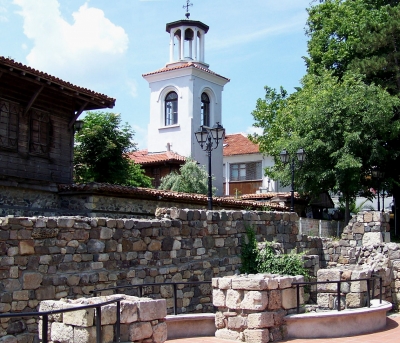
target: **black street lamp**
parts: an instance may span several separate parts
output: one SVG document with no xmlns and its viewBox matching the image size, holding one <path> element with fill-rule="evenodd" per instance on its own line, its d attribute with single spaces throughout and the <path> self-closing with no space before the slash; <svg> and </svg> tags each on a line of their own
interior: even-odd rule
<svg viewBox="0 0 400 343">
<path fill-rule="evenodd" d="M 196 133 L 195 131 L 196 140 L 200 145 L 203 151 L 206 151 L 208 158 L 208 210 L 213 210 L 212 197 L 212 184 L 211 161 L 211 151 L 216 149 L 219 145 L 220 141 L 223 141 L 225 134 L 225 130 L 222 125 L 221 126 L 218 121 L 212 128 L 202 125 Z"/>
<path fill-rule="evenodd" d="M 372 176 L 378 180 L 378 187 L 377 191 L 378 199 L 378 211 L 380 211 L 380 196 L 379 192 L 380 190 L 381 180 L 384 176 L 384 173 L 380 171 L 378 167 L 374 167 L 372 171 Z M 384 210 L 383 208 L 382 211 Z M 384 208 L 384 205 L 383 206 Z"/>
<path fill-rule="evenodd" d="M 291 159 L 291 157 L 289 153 L 288 153 L 286 149 L 283 149 L 280 154 L 280 158 L 281 162 L 285 165 L 290 162 L 291 174 L 292 179 L 291 180 L 291 204 L 290 211 L 294 213 L 294 180 L 295 162 L 295 158 L 293 155 Z M 306 155 L 304 151 L 305 150 L 301 148 L 296 151 L 297 159 L 300 164 L 304 162 Z"/>
</svg>

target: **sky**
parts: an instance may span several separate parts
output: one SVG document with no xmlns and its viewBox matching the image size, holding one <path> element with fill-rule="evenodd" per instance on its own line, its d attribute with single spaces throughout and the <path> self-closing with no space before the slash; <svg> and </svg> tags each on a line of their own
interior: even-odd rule
<svg viewBox="0 0 400 343">
<path fill-rule="evenodd" d="M 166 23 L 185 19 L 184 0 L 0 0 L 0 54 L 74 84 L 116 99 L 116 106 L 109 112 L 120 113 L 122 121 L 128 123 L 135 131 L 135 140 L 140 150 L 147 147 L 147 127 L 149 122 L 150 88 L 141 75 L 163 68 L 169 59 L 169 35 L 165 29 Z M 210 65 L 209 69 L 231 80 L 224 88 L 222 103 L 222 122 L 227 134 L 253 132 L 253 118 L 251 113 L 255 108 L 257 99 L 265 97 L 264 85 L 276 88 L 282 86 L 290 93 L 294 92 L 306 70 L 302 56 L 307 56 L 307 38 L 305 31 L 307 16 L 306 8 L 311 6 L 313 0 L 190 0 L 190 19 L 201 21 L 210 27 L 205 40 L 205 62 Z"/>
</svg>

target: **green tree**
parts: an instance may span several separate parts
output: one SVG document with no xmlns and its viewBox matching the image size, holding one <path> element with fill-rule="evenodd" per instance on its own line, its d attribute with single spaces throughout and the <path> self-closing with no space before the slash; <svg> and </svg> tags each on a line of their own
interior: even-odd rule
<svg viewBox="0 0 400 343">
<path fill-rule="evenodd" d="M 308 48 L 309 57 L 305 58 L 308 68 L 308 72 L 318 74 L 321 69 L 333 70 L 336 76 L 340 77 L 349 70 L 361 72 L 366 78 L 366 82 L 383 86 L 392 94 L 398 94 L 400 90 L 400 53 L 399 49 L 400 27 L 400 2 L 395 0 L 321 0 L 319 4 L 308 9 L 309 17 L 307 23 L 308 27 L 306 31 L 309 37 Z"/>
<path fill-rule="evenodd" d="M 285 148 L 293 155 L 301 146 L 306 151 L 307 157 L 301 168 L 296 168 L 296 189 L 305 191 L 316 196 L 322 191 L 330 190 L 336 192 L 340 190 L 347 205 L 346 220 L 349 221 L 349 205 L 360 190 L 369 188 L 371 180 L 368 176 L 378 159 L 386 158 L 390 153 L 385 142 L 400 134 L 400 121 L 394 118 L 393 108 L 400 105 L 399 99 L 393 97 L 381 87 L 366 84 L 361 75 L 344 74 L 340 80 L 329 71 L 321 71 L 320 75 L 308 74 L 302 80 L 302 88 L 290 96 L 284 99 L 267 89 L 267 99 L 258 101 L 254 112 L 255 126 L 264 127 L 264 135 L 251 137 L 260 144 L 260 150 L 275 157 L 276 164 L 266 170 L 267 174 L 289 184 L 291 175 L 290 170 L 279 161 L 279 152 Z M 268 135 L 272 131 L 273 139 Z M 272 100 L 270 94 L 275 94 Z"/>
<path fill-rule="evenodd" d="M 79 183 L 90 182 L 96 182 L 136 186 L 151 187 L 151 179 L 145 175 L 140 165 L 136 164 L 129 158 L 127 154 L 132 151 L 136 150 L 136 144 L 132 140 L 134 136 L 134 130 L 126 123 L 121 125 L 121 119 L 119 114 L 99 112 L 88 112 L 84 119 L 83 128 L 75 134 L 74 161 L 75 182 Z"/>
<path fill-rule="evenodd" d="M 399 180 L 400 168 L 399 109 L 400 78 L 398 41 L 400 30 L 400 1 L 378 0 L 320 0 L 319 4 L 309 7 L 307 25 L 308 43 L 307 74 L 302 80 L 302 87 L 289 97 L 282 89 L 279 93 L 266 87 L 266 98 L 258 101 L 254 112 L 255 126 L 264 129 L 263 135 L 252 138 L 260 144 L 260 150 L 276 157 L 277 166 L 267 170 L 267 174 L 289 183 L 290 173 L 279 163 L 278 154 L 284 147 L 293 154 L 302 146 L 307 152 L 307 159 L 302 168 L 296 170 L 296 189 L 316 194 L 323 190 L 343 191 L 348 215 L 350 204 L 358 192 L 369 188 L 374 181 L 368 177 L 373 166 L 379 166 L 386 176 L 385 183 L 397 189 L 400 196 Z"/>
<path fill-rule="evenodd" d="M 197 164 L 197 162 L 189 158 L 180 168 L 180 173 L 174 172 L 167 175 L 161 179 L 161 183 L 159 189 L 169 190 L 187 193 L 208 194 L 208 174 L 204 167 Z M 215 189 L 213 189 L 213 193 L 215 193 Z"/>
<path fill-rule="evenodd" d="M 320 74 L 321 70 L 331 70 L 341 79 L 347 72 L 359 72 L 365 76 L 364 81 L 368 84 L 374 84 L 382 86 L 393 96 L 398 98 L 400 94 L 400 48 L 399 44 L 400 34 L 400 0 L 321 0 L 319 4 L 308 9 L 309 14 L 307 34 L 310 38 L 308 44 L 309 57 L 305 58 L 309 74 Z M 396 199 L 400 199 L 400 136 L 391 134 L 390 130 L 397 131 L 396 123 L 400 115 L 399 106 L 394 106 L 393 122 L 388 125 L 389 134 L 386 138 L 385 148 L 389 153 L 377 157 L 375 163 L 385 175 L 385 184 Z"/>
</svg>

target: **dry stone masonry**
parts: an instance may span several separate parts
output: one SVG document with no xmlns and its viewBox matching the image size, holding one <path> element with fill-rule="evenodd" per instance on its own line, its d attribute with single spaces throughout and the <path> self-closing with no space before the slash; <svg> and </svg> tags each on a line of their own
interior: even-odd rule
<svg viewBox="0 0 400 343">
<path fill-rule="evenodd" d="M 48 311 L 57 310 L 104 302 L 110 300 L 123 297 L 124 299 L 121 301 L 120 318 L 121 341 L 139 343 L 143 342 L 150 343 L 162 343 L 166 341 L 167 337 L 167 324 L 165 323 L 166 311 L 166 304 L 164 299 L 155 300 L 147 298 L 140 298 L 118 294 L 112 296 L 73 300 L 66 300 L 60 301 L 48 300 L 42 301 L 39 307 L 39 311 Z M 50 342 L 77 343 L 83 343 L 96 342 L 95 309 L 91 309 L 72 311 L 49 316 L 49 330 L 48 335 Z M 101 308 L 102 338 L 102 343 L 108 343 L 115 342 L 118 340 L 114 336 L 114 326 L 117 320 L 116 303 L 106 305 Z M 39 337 L 41 340 L 41 328 L 43 323 L 39 322 Z"/>
<path fill-rule="evenodd" d="M 397 243 L 385 243 L 389 220 L 386 214 L 374 212 L 363 212 L 354 217 L 346 228 L 340 240 L 299 235 L 297 215 L 293 213 L 252 211 L 211 211 L 173 208 L 156 210 L 157 220 L 74 217 L 0 217 L 0 313 L 35 311 L 42 300 L 74 299 L 91 296 L 91 291 L 114 286 L 147 283 L 166 283 L 162 285 L 144 289 L 144 296 L 149 295 L 153 298 L 166 300 L 168 314 L 172 311 L 173 303 L 171 282 L 209 281 L 213 278 L 237 275 L 240 268 L 240 253 L 246 226 L 254 228 L 258 240 L 276 241 L 280 243 L 284 252 L 304 252 L 305 265 L 316 277 L 319 270 L 337 268 L 340 276 L 354 278 L 356 274 L 366 270 L 384 276 L 383 299 L 393 302 L 397 309 L 400 299 L 400 250 Z M 211 285 L 194 286 L 178 285 L 178 313 L 213 312 Z M 0 336 L 13 335 L 25 335 L 29 343 L 37 333 L 37 322 L 33 319 L 2 319 L 0 323 Z M 362 303 L 362 294 L 356 301 Z"/>
<path fill-rule="evenodd" d="M 213 290 L 213 303 L 218 309 L 215 320 L 217 329 L 215 337 L 251 343 L 270 342 L 282 340 L 286 335 L 286 327 L 284 317 L 297 307 L 297 301 L 296 288 L 292 287 L 292 282 L 300 282 L 304 281 L 303 276 L 295 276 L 295 277 L 266 274 L 259 274 L 255 275 L 243 275 L 220 278 L 215 278 L 212 280 Z M 304 303 L 301 291 L 300 304 Z"/>
</svg>

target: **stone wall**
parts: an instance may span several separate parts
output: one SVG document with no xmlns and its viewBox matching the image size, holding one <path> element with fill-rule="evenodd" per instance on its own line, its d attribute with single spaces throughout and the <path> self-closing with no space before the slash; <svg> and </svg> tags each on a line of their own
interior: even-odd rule
<svg viewBox="0 0 400 343">
<path fill-rule="evenodd" d="M 113 296 L 74 300 L 66 300 L 62 301 L 46 300 L 41 302 L 39 308 L 40 312 L 60 310 L 75 307 L 99 303 L 118 298 L 124 298 L 120 303 L 120 340 L 123 342 L 137 342 L 162 343 L 166 341 L 167 337 L 167 324 L 165 323 L 166 311 L 166 305 L 165 300 L 155 300 L 147 298 L 140 298 L 119 294 Z M 61 313 L 49 316 L 49 326 L 48 337 L 50 343 L 56 342 L 71 343 L 87 343 L 96 341 L 95 310 L 93 307 L 85 310 L 80 310 Z M 102 342 L 106 343 L 117 342 L 117 337 L 115 337 L 114 326 L 117 321 L 117 307 L 116 303 L 112 303 L 101 308 L 101 318 Z M 42 322 L 40 321 L 38 327 L 39 339 L 42 339 Z"/>
<path fill-rule="evenodd" d="M 260 240 L 264 238 L 282 240 L 284 245 L 292 248 L 296 247 L 297 228 L 296 223 L 298 218 L 295 213 L 267 212 L 181 210 L 173 209 L 165 213 L 160 211 L 161 218 L 152 220 L 73 217 L 1 217 L 0 234 L 0 313 L 26 311 L 34 311 L 41 300 L 91 296 L 91 291 L 119 285 L 197 281 L 210 281 L 214 277 L 238 274 L 240 266 L 240 250 L 246 225 L 254 227 Z M 180 285 L 178 289 L 178 313 L 191 312 L 212 312 L 211 285 L 203 285 L 199 287 Z M 11 320 L 1 324 L 0 335 L 21 333 L 33 329 L 25 322 Z M 143 295 L 153 292 L 152 297 L 166 299 L 170 314 L 173 306 L 172 287 L 166 285 L 154 287 Z"/>
<path fill-rule="evenodd" d="M 345 227 L 340 240 L 323 240 L 323 257 L 325 269 L 320 269 L 317 275 L 318 281 L 351 280 L 368 277 L 375 275 L 382 277 L 383 285 L 380 291 L 378 280 L 375 284 L 375 297 L 382 293 L 382 298 L 393 303 L 395 309 L 399 309 L 400 291 L 400 245 L 395 243 L 386 243 L 390 228 L 388 214 L 379 212 L 361 212 L 352 218 L 347 227 Z M 342 284 L 341 291 L 343 295 L 341 307 L 348 308 L 363 306 L 366 300 L 366 281 L 359 282 L 346 282 Z M 318 305 L 322 308 L 335 308 L 336 284 L 318 285 Z"/>
<path fill-rule="evenodd" d="M 292 287 L 292 282 L 303 282 L 304 278 L 301 276 L 292 277 L 267 274 L 248 275 L 243 275 L 237 276 L 212 279 L 213 291 L 213 303 L 219 309 L 216 313 L 216 337 L 226 339 L 252 343 L 280 341 L 286 337 L 287 330 L 284 318 L 287 314 L 293 312 L 297 305 L 296 287 Z M 303 305 L 303 295 L 301 291 L 300 296 L 300 305 Z"/>
<path fill-rule="evenodd" d="M 295 251 L 306 253 L 305 264 L 315 273 L 321 268 L 336 267 L 357 268 L 364 264 L 376 272 L 385 274 L 385 299 L 397 303 L 400 298 L 400 250 L 398 244 L 383 242 L 388 222 L 385 214 L 364 212 L 354 218 L 343 234 L 341 240 L 335 241 L 326 238 L 310 237 L 298 234 L 298 217 L 295 213 L 243 211 L 212 211 L 184 209 L 157 210 L 158 220 L 75 217 L 5 217 L 0 219 L 0 313 L 26 311 L 34 311 L 41 300 L 84 297 L 91 296 L 91 291 L 114 286 L 147 283 L 162 283 L 196 281 L 211 281 L 212 277 L 230 276 L 240 273 L 240 252 L 246 226 L 254 227 L 257 239 L 280 242 L 285 252 Z M 211 285 L 194 286 L 180 285 L 178 289 L 178 313 L 193 312 L 212 312 Z M 27 321 L 10 320 L 1 323 L 0 336 L 37 330 Z M 144 296 L 166 299 L 169 314 L 173 308 L 172 287 L 167 285 L 144 288 Z"/>
</svg>

